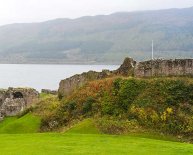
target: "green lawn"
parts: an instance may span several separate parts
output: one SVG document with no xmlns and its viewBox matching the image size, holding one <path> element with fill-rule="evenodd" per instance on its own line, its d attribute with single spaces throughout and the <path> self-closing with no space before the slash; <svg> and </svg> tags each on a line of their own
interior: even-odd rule
<svg viewBox="0 0 193 155">
<path fill-rule="evenodd" d="M 100 134 L 99 130 L 95 127 L 93 119 L 86 119 L 84 120 L 79 123 L 75 125 L 69 130 L 65 133 L 71 133 L 76 134 L 74 133 L 83 134 Z"/>
<path fill-rule="evenodd" d="M 14 117 L 8 117 L 3 120 L 0 124 L 0 133 L 6 133 L 10 134 L 21 133 L 34 133 L 38 131 L 40 126 L 40 118 L 36 116 L 31 114 L 28 114 L 20 118 Z"/>
<path fill-rule="evenodd" d="M 28 114 L 18 119 L 15 117 L 11 117 L 7 118 L 2 122 L 0 124 L 0 155 L 62 155 L 69 154 L 74 155 L 78 154 L 87 155 L 91 154 L 92 155 L 96 154 L 101 155 L 117 155 L 121 154 L 138 155 L 193 155 L 193 145 L 191 144 L 168 141 L 152 139 L 148 138 L 144 138 L 139 135 L 117 136 L 100 134 L 100 133 L 95 126 L 92 119 L 86 119 L 73 126 L 72 128 L 65 133 L 34 133 L 38 131 L 40 123 L 40 119 L 38 117 L 31 114 Z"/>
<path fill-rule="evenodd" d="M 189 144 L 174 142 L 164 141 L 144 138 L 131 136 L 116 136 L 93 134 L 61 134 L 51 133 L 53 134 L 45 133 L 41 134 L 35 133 L 33 134 L 0 134 L 0 154 L 3 155 L 49 155 L 82 154 L 89 155 L 87 154 L 112 155 L 126 154 L 133 155 L 145 155 L 143 154 L 150 155 L 193 155 L 193 145 Z"/>
</svg>

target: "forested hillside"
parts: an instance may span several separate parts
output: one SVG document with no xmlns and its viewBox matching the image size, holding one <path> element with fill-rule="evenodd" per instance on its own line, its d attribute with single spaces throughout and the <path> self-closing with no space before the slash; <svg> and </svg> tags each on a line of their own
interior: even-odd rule
<svg viewBox="0 0 193 155">
<path fill-rule="evenodd" d="M 98 63 L 120 63 L 125 56 L 129 56 L 139 60 L 149 59 L 151 56 L 151 41 L 154 40 L 155 46 L 155 55 L 157 58 L 164 57 L 174 58 L 185 57 L 192 57 L 193 53 L 193 8 L 187 8 L 185 9 L 173 9 L 153 11 L 131 12 L 117 13 L 109 15 L 89 16 L 76 19 L 58 19 L 40 23 L 16 24 L 1 26 L 0 29 L 0 62 L 19 63 Z"/>
</svg>

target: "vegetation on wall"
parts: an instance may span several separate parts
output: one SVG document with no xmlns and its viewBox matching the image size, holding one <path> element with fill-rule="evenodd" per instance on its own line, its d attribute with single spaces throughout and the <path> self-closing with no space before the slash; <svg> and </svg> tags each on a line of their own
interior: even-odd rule
<svg viewBox="0 0 193 155">
<path fill-rule="evenodd" d="M 50 112 L 49 115 L 45 115 L 42 121 L 42 128 L 44 131 L 57 129 L 63 126 L 67 126 L 75 120 L 82 120 L 86 118 L 94 118 L 95 124 L 100 131 L 100 132 L 114 134 L 125 134 L 131 132 L 135 132 L 147 130 L 151 130 L 165 134 L 171 134 L 177 136 L 192 137 L 193 129 L 193 80 L 190 78 L 158 78 L 144 79 L 126 78 L 110 78 L 107 79 L 95 81 L 88 83 L 73 93 L 67 98 L 61 100 L 58 107 Z"/>
</svg>

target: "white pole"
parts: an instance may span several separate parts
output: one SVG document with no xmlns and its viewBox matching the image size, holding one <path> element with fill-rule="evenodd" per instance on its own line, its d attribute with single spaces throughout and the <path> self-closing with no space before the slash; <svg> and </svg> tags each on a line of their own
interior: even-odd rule
<svg viewBox="0 0 193 155">
<path fill-rule="evenodd" d="M 152 39 L 152 61 L 154 58 L 154 43 Z"/>
</svg>

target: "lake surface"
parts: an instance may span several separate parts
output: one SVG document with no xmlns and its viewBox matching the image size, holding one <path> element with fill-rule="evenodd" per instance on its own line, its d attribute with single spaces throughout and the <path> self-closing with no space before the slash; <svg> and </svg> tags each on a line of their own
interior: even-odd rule
<svg viewBox="0 0 193 155">
<path fill-rule="evenodd" d="M 67 78 L 76 74 L 81 74 L 79 73 L 90 71 L 88 70 L 101 71 L 104 69 L 114 70 L 118 68 L 120 66 L 114 65 L 44 65 L 24 64 L 0 64 L 0 88 L 17 87 L 31 87 L 36 89 L 39 91 L 42 89 L 50 89 L 54 90 L 58 89 L 60 80 Z"/>
</svg>

